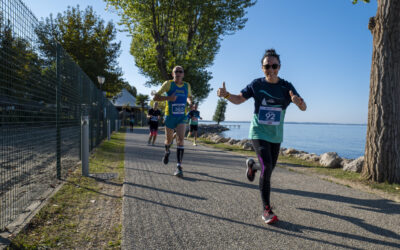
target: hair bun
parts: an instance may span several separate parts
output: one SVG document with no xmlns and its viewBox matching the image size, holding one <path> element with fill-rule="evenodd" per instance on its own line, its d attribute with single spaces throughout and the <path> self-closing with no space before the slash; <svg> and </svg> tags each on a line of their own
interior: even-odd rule
<svg viewBox="0 0 400 250">
<path fill-rule="evenodd" d="M 263 57 L 261 61 L 261 65 L 262 64 L 265 57 L 269 57 L 269 56 L 277 58 L 280 64 L 280 56 L 276 53 L 275 49 L 271 49 L 273 48 L 266 50 Z"/>
</svg>

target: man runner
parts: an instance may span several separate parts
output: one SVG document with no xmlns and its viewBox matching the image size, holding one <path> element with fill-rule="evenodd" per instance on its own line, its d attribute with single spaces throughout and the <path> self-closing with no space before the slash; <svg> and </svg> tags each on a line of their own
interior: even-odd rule
<svg viewBox="0 0 400 250">
<path fill-rule="evenodd" d="M 163 83 L 162 87 L 155 95 L 153 99 L 155 101 L 167 101 L 165 112 L 166 117 L 165 122 L 165 132 L 166 136 L 165 145 L 165 152 L 162 162 L 168 165 L 170 152 L 170 145 L 173 139 L 174 129 L 176 129 L 177 139 L 177 168 L 174 175 L 178 177 L 183 177 L 183 173 L 181 164 L 184 152 L 184 139 L 185 127 L 187 116 L 186 107 L 186 103 L 192 104 L 191 89 L 189 83 L 183 81 L 184 71 L 182 66 L 175 66 L 172 72 L 173 80 L 169 80 Z M 167 96 L 162 96 L 163 92 L 167 94 Z"/>
</svg>

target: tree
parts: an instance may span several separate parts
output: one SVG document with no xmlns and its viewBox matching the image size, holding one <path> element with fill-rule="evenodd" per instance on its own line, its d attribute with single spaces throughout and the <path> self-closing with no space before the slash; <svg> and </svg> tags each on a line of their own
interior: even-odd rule
<svg viewBox="0 0 400 250">
<path fill-rule="evenodd" d="M 217 105 L 215 113 L 213 117 L 213 121 L 216 121 L 218 124 L 219 125 L 221 121 L 224 121 L 225 119 L 225 115 L 227 103 L 227 101 L 221 98 L 220 100 L 219 98 Z"/>
<path fill-rule="evenodd" d="M 362 173 L 367 179 L 379 182 L 400 183 L 400 153 L 399 149 L 400 141 L 400 87 L 399 89 L 400 77 L 400 1 L 396 0 L 378 0 L 377 16 L 370 18 L 368 27 L 372 34 L 373 38 L 373 46 L 372 61 L 370 77 L 370 89 L 368 109 L 368 120 L 364 164 Z M 352 1 L 357 4 L 357 0 Z M 364 2 L 369 2 L 369 0 L 364 0 Z"/>
<path fill-rule="evenodd" d="M 132 96 L 136 97 L 137 93 L 137 89 L 133 86 L 132 86 L 127 82 L 123 81 L 123 88 L 125 88 L 131 95 L 132 93 Z"/>
<path fill-rule="evenodd" d="M 106 80 L 102 90 L 107 92 L 107 96 L 111 97 L 120 92 L 125 83 L 122 78 L 122 72 L 118 64 L 117 60 L 120 53 L 120 42 L 113 42 L 116 36 L 117 30 L 112 22 L 105 23 L 93 10 L 90 5 L 83 11 L 79 10 L 79 5 L 75 8 L 70 6 L 62 15 L 60 12 L 54 20 L 52 15 L 39 23 L 36 32 L 39 38 L 39 47 L 46 56 L 51 59 L 55 56 L 54 49 L 54 40 L 60 43 L 64 49 L 89 77 L 96 86 L 100 89 L 97 79 L 99 75 L 104 76 Z"/>
<path fill-rule="evenodd" d="M 146 85 L 158 86 L 167 79 L 171 79 L 171 71 L 175 65 L 181 65 L 185 70 L 185 80 L 190 83 L 195 101 L 200 101 L 206 98 L 212 89 L 208 83 L 212 76 L 205 68 L 211 66 L 220 47 L 221 36 L 229 35 L 243 28 L 247 20 L 244 16 L 246 14 L 245 9 L 255 4 L 254 0 L 194 0 L 190 1 L 184 0 L 144 0 L 140 1 L 122 0 L 106 0 L 108 4 L 114 6 L 122 18 L 121 22 L 125 25 L 132 36 L 131 53 L 134 57 L 136 65 L 149 80 Z"/>
<path fill-rule="evenodd" d="M 2 65 L 0 68 L 0 98 L 3 102 L 2 109 L 7 111 L 0 120 L 4 123 L 6 119 L 13 122 L 39 121 L 49 114 L 44 115 L 40 111 L 49 101 L 48 95 L 52 92 L 48 90 L 48 82 L 44 80 L 42 76 L 43 62 L 38 55 L 29 39 L 19 37 L 14 31 L 10 19 L 4 20 L 0 11 L 0 65 Z"/>
<path fill-rule="evenodd" d="M 142 117 L 144 110 L 144 108 L 147 104 L 149 100 L 149 96 L 148 95 L 138 94 L 136 97 L 136 105 L 140 105 L 141 107 L 141 112 L 140 116 L 141 122 L 141 126 L 143 126 L 143 121 Z"/>
</svg>

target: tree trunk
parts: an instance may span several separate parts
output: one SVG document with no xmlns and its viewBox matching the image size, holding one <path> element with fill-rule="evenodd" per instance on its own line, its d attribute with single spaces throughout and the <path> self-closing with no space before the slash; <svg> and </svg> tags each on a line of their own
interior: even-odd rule
<svg viewBox="0 0 400 250">
<path fill-rule="evenodd" d="M 371 18 L 369 26 L 373 36 L 373 50 L 370 81 L 370 92 L 368 110 L 368 123 L 363 172 L 363 176 L 370 180 L 378 182 L 400 183 L 400 0 L 378 0 L 378 10 L 375 18 Z"/>
</svg>

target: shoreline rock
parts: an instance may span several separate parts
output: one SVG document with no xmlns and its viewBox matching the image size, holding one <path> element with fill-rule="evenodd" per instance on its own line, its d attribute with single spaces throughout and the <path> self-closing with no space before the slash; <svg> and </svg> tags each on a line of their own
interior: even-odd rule
<svg viewBox="0 0 400 250">
<path fill-rule="evenodd" d="M 329 168 L 341 168 L 345 171 L 348 171 L 360 173 L 361 172 L 364 160 L 364 155 L 356 159 L 350 159 L 342 158 L 335 152 L 329 152 L 321 154 L 320 156 L 316 154 L 303 151 L 297 150 L 293 148 L 285 148 L 281 147 L 280 154 L 286 156 L 290 156 L 301 159 L 306 161 L 317 162 L 322 166 Z M 220 135 L 223 131 L 230 130 L 222 125 L 215 125 L 217 124 L 210 125 L 200 124 L 198 131 L 198 137 L 206 139 L 211 141 L 215 143 L 224 143 L 233 146 L 237 146 L 245 150 L 254 151 L 253 146 L 251 140 L 247 139 L 238 140 L 231 138 L 226 138 Z"/>
</svg>

